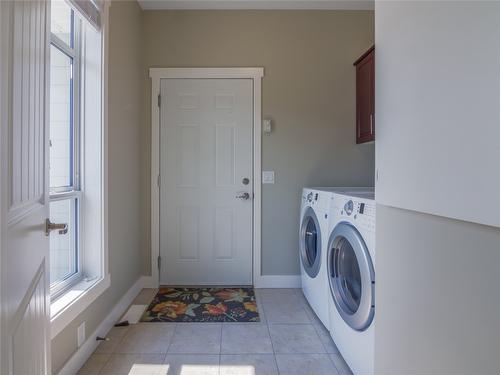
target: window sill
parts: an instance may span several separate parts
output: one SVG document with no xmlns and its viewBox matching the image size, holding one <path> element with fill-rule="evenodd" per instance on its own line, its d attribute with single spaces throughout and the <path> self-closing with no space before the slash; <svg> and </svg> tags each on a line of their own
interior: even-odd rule
<svg viewBox="0 0 500 375">
<path fill-rule="evenodd" d="M 110 286 L 110 276 L 108 273 L 105 277 L 97 280 L 87 281 L 82 281 L 71 288 L 51 303 L 51 340 L 55 337 L 93 302 Z"/>
</svg>

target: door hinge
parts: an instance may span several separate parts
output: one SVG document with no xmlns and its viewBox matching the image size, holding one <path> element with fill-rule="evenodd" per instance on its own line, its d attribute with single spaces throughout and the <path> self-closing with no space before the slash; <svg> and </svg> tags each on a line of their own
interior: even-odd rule
<svg viewBox="0 0 500 375">
<path fill-rule="evenodd" d="M 158 107 L 161 107 L 161 96 L 159 93 L 158 98 Z"/>
<path fill-rule="evenodd" d="M 158 270 L 162 269 L 161 268 L 161 256 L 158 256 L 157 261 L 158 266 Z"/>
<path fill-rule="evenodd" d="M 161 181 L 160 183 L 161 179 L 160 181 L 160 175 L 158 175 L 157 178 L 157 185 L 159 189 L 160 187 Z"/>
</svg>

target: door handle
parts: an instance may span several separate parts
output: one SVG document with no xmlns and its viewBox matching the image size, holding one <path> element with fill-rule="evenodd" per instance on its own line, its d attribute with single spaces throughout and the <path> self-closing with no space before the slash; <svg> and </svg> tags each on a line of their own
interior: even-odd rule
<svg viewBox="0 0 500 375">
<path fill-rule="evenodd" d="M 244 200 L 249 200 L 250 198 L 250 194 L 248 192 L 244 192 L 242 193 L 238 193 L 240 194 L 236 195 L 236 198 Z"/>
<path fill-rule="evenodd" d="M 51 231 L 56 230 L 58 230 L 61 235 L 67 234 L 68 230 L 68 224 L 66 223 L 52 223 L 48 217 L 45 221 L 45 236 L 49 236 Z"/>
<path fill-rule="evenodd" d="M 370 114 L 370 134 L 373 135 L 373 116 L 374 118 L 373 114 Z"/>
</svg>

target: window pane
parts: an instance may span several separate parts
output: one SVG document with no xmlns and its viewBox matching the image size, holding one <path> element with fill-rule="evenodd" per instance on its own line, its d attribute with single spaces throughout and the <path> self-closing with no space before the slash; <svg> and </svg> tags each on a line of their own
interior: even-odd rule
<svg viewBox="0 0 500 375">
<path fill-rule="evenodd" d="M 77 272 L 77 251 L 75 230 L 76 226 L 76 219 L 77 203 L 76 199 L 66 199 L 68 200 L 52 201 L 50 204 L 50 219 L 52 223 L 68 223 L 68 230 L 66 234 L 60 234 L 58 230 L 55 230 L 50 233 L 50 279 L 51 285 L 55 283 L 63 280 Z"/>
<path fill-rule="evenodd" d="M 63 0 L 53 0 L 51 4 L 51 32 L 71 47 L 73 47 L 73 12 L 69 5 Z"/>
<path fill-rule="evenodd" d="M 55 47 L 51 46 L 50 96 L 50 188 L 72 186 L 73 144 L 72 140 L 73 136 L 73 101 L 72 92 L 73 82 L 72 78 L 73 62 L 71 58 Z"/>
</svg>

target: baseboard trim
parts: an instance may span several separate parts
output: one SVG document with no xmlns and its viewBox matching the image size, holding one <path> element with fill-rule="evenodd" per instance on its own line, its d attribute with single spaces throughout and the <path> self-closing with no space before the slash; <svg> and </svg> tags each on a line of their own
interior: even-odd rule
<svg viewBox="0 0 500 375">
<path fill-rule="evenodd" d="M 155 289 L 158 288 L 159 284 L 159 282 L 154 280 L 155 279 L 151 276 L 142 276 L 143 284 L 142 288 L 151 288 Z"/>
<path fill-rule="evenodd" d="M 66 363 L 58 373 L 58 375 L 75 375 L 95 350 L 97 348 L 98 342 L 95 340 L 96 336 L 100 336 L 105 337 L 120 317 L 124 314 L 135 298 L 143 288 L 149 288 L 151 282 L 150 277 L 145 276 L 141 276 L 122 297 L 111 311 L 93 333 L 89 336 L 85 342 L 73 355 Z"/>
<path fill-rule="evenodd" d="M 260 275 L 254 282 L 254 288 L 301 288 L 301 275 Z M 160 283 L 151 276 L 143 276 L 143 288 L 158 288 Z"/>
<path fill-rule="evenodd" d="M 256 288 L 301 288 L 301 275 L 261 275 L 254 283 Z"/>
</svg>

